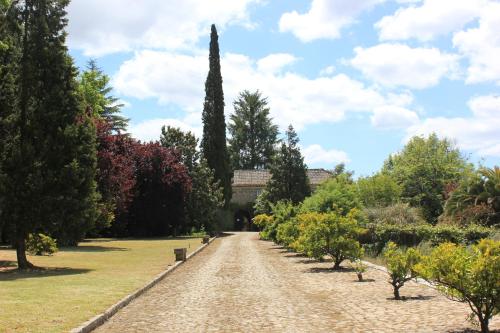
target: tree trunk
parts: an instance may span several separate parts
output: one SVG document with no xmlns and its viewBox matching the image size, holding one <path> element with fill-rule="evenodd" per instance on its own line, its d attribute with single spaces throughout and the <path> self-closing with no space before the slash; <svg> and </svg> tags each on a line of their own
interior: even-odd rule
<svg viewBox="0 0 500 333">
<path fill-rule="evenodd" d="M 26 237 L 23 235 L 18 235 L 16 241 L 16 252 L 17 256 L 18 268 L 22 270 L 31 268 L 35 267 L 27 260 L 26 253 Z"/>
<path fill-rule="evenodd" d="M 361 282 L 363 281 L 363 277 L 362 273 L 357 273 L 358 281 Z"/>
<path fill-rule="evenodd" d="M 394 296 L 396 300 L 400 300 L 401 298 L 399 292 L 399 288 L 401 287 L 397 286 L 394 286 L 393 284 L 394 290 Z"/>
<path fill-rule="evenodd" d="M 479 318 L 481 330 L 482 333 L 489 333 L 489 319 L 482 317 L 486 317 L 483 315 L 482 316 L 478 316 Z"/>
<path fill-rule="evenodd" d="M 340 270 L 340 268 L 341 260 L 335 259 L 334 264 L 334 265 L 333 269 L 336 270 Z"/>
</svg>

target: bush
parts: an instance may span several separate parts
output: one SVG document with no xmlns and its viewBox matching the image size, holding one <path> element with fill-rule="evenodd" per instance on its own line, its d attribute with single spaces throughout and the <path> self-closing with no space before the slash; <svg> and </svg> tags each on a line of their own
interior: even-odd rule
<svg viewBox="0 0 500 333">
<path fill-rule="evenodd" d="M 358 279 L 359 282 L 363 282 L 363 276 L 362 274 L 367 271 L 367 266 L 364 262 L 359 259 L 357 259 L 353 261 L 351 265 L 353 269 L 354 269 L 357 275 Z"/>
<path fill-rule="evenodd" d="M 29 234 L 26 244 L 26 249 L 29 254 L 38 256 L 45 255 L 51 255 L 58 251 L 56 241 L 49 236 L 39 233 L 37 234 Z"/>
<path fill-rule="evenodd" d="M 271 219 L 267 218 L 267 220 L 261 222 L 265 224 L 261 233 L 261 237 L 264 239 L 271 240 L 277 243 L 277 234 L 278 226 L 281 224 L 291 220 L 297 213 L 297 209 L 291 202 L 287 201 L 280 201 L 273 205 L 272 206 L 272 214 Z M 260 221 L 257 221 L 257 225 L 259 225 Z"/>
<path fill-rule="evenodd" d="M 457 301 L 468 303 L 473 312 L 471 318 L 477 316 L 482 332 L 488 332 L 489 319 L 500 312 L 500 242 L 492 240 L 483 240 L 470 248 L 452 243 L 444 243 L 433 250 L 432 254 L 423 261 L 418 270 L 425 279 L 436 284 L 445 295 Z"/>
<path fill-rule="evenodd" d="M 294 244 L 299 236 L 299 231 L 298 224 L 295 218 L 292 219 L 279 225 L 278 224 L 276 237 L 278 243 L 288 248 L 294 248 Z"/>
<path fill-rule="evenodd" d="M 297 249 L 314 258 L 322 259 L 325 254 L 331 256 L 334 262 L 334 269 L 339 269 L 342 262 L 347 259 L 353 261 L 360 258 L 363 254 L 363 250 L 356 239 L 360 229 L 357 219 L 358 211 L 354 209 L 346 216 L 342 216 L 341 214 L 333 212 L 329 213 L 310 213 L 298 215 L 300 236 L 297 241 Z"/>
<path fill-rule="evenodd" d="M 422 257 L 419 251 L 413 247 L 406 250 L 401 249 L 393 242 L 389 242 L 384 252 L 384 257 L 390 277 L 389 281 L 393 287 L 394 298 L 397 300 L 401 299 L 399 289 L 408 281 L 417 277 L 416 265 L 421 261 Z"/>
<path fill-rule="evenodd" d="M 260 237 L 263 239 L 269 239 L 269 234 L 268 236 L 269 230 L 269 226 L 273 224 L 274 220 L 272 216 L 265 214 L 258 214 L 260 215 L 256 215 L 253 219 L 253 222 L 258 228 L 262 230 L 260 233 Z"/>
<path fill-rule="evenodd" d="M 398 203 L 393 205 L 385 207 L 374 207 L 365 209 L 365 213 L 367 217 L 369 223 L 379 224 L 402 225 L 410 225 L 423 224 L 426 222 L 423 218 L 419 209 L 414 207 L 410 207 L 409 204 Z"/>
</svg>

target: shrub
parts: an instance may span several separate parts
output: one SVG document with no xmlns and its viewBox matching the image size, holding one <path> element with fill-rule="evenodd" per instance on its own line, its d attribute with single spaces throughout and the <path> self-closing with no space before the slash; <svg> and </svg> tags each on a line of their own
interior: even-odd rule
<svg viewBox="0 0 500 333">
<path fill-rule="evenodd" d="M 294 248 L 294 242 L 298 239 L 299 235 L 299 231 L 298 224 L 295 218 L 292 219 L 279 225 L 278 224 L 276 237 L 278 243 L 288 248 Z"/>
<path fill-rule="evenodd" d="M 58 251 L 56 241 L 49 236 L 39 233 L 37 234 L 29 234 L 26 244 L 26 248 L 28 253 L 32 255 L 38 255 L 36 256 L 47 255 L 51 255 Z"/>
<path fill-rule="evenodd" d="M 386 174 L 379 173 L 372 176 L 359 178 L 356 183 L 359 196 L 361 201 L 365 207 L 381 207 L 391 205 L 398 201 L 401 196 L 402 191 L 402 187 L 398 184 L 394 178 Z"/>
<path fill-rule="evenodd" d="M 341 214 L 333 212 L 329 213 L 310 213 L 298 215 L 300 236 L 297 241 L 297 249 L 314 258 L 322 259 L 324 255 L 330 255 L 334 262 L 334 269 L 339 269 L 342 262 L 347 259 L 356 260 L 362 256 L 363 250 L 356 238 L 360 230 L 357 219 L 358 211 L 354 209 L 346 216 L 342 216 Z"/>
<path fill-rule="evenodd" d="M 287 201 L 280 201 L 273 205 L 272 206 L 272 214 L 271 220 L 267 220 L 267 222 L 264 227 L 261 233 L 261 237 L 265 239 L 270 240 L 277 242 L 277 231 L 279 225 L 288 221 L 292 219 L 296 215 L 297 209 L 291 202 Z"/>
<path fill-rule="evenodd" d="M 365 213 L 367 217 L 369 223 L 381 224 L 400 225 L 410 225 L 423 224 L 426 222 L 423 218 L 419 209 L 414 207 L 410 207 L 409 204 L 402 203 L 398 203 L 385 207 L 374 207 L 365 209 Z"/>
<path fill-rule="evenodd" d="M 363 281 L 363 275 L 362 275 L 367 269 L 367 265 L 360 260 L 361 259 L 357 259 L 352 262 L 352 266 L 356 273 L 358 278 L 358 281 L 361 282 Z"/>
<path fill-rule="evenodd" d="M 260 233 L 260 237 L 263 239 L 269 239 L 269 231 L 270 225 L 272 225 L 274 221 L 273 216 L 272 216 L 265 214 L 258 214 L 260 215 L 256 215 L 253 219 L 253 222 L 258 228 L 262 230 Z"/>
<path fill-rule="evenodd" d="M 452 243 L 444 243 L 437 247 L 419 266 L 419 271 L 425 279 L 436 284 L 443 293 L 453 300 L 468 303 L 473 312 L 472 319 L 475 315 L 479 322 L 482 332 L 487 332 L 490 319 L 500 312 L 500 242 L 492 240 L 483 240 L 470 248 Z"/>
<path fill-rule="evenodd" d="M 393 287 L 394 298 L 397 300 L 401 299 L 399 289 L 408 281 L 417 277 L 416 265 L 420 262 L 422 257 L 419 251 L 413 247 L 406 250 L 401 249 L 393 242 L 389 242 L 384 252 L 384 257 L 390 278 L 389 281 Z"/>
</svg>

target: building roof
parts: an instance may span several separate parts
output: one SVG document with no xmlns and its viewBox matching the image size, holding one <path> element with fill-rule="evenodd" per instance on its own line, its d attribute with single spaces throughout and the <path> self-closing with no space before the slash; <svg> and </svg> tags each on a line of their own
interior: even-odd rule
<svg viewBox="0 0 500 333">
<path fill-rule="evenodd" d="M 234 174 L 232 182 L 232 186 L 265 186 L 270 179 L 271 178 L 270 171 L 266 169 L 262 170 L 234 170 Z M 308 169 L 307 172 L 310 184 L 314 186 L 318 185 L 324 181 L 332 175 L 330 171 L 322 169 Z"/>
</svg>

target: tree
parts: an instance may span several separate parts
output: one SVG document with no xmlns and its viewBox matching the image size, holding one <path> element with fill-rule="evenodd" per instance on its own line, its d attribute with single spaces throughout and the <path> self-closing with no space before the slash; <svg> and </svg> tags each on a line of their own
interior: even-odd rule
<svg viewBox="0 0 500 333">
<path fill-rule="evenodd" d="M 222 207 L 223 203 L 223 195 L 222 190 L 218 185 L 214 178 L 213 170 L 209 168 L 206 162 L 197 150 L 198 141 L 191 132 L 183 132 L 178 128 L 169 127 L 162 127 L 162 135 L 160 141 L 162 146 L 174 150 L 179 156 L 180 160 L 186 167 L 192 182 L 192 189 L 187 197 L 185 205 L 185 212 L 187 219 L 187 227 L 199 230 L 203 227 L 210 233 L 219 228 L 216 224 L 216 215 L 217 209 Z"/>
<path fill-rule="evenodd" d="M 3 201 L 2 218 L 12 223 L 19 269 L 25 269 L 31 266 L 26 257 L 26 239 L 30 232 L 47 231 L 61 241 L 74 244 L 79 241 L 95 221 L 97 196 L 95 181 L 96 153 L 95 130 L 90 116 L 86 114 L 76 84 L 77 73 L 65 45 L 65 8 L 69 1 L 41 0 L 28 0 L 14 5 L 20 15 L 11 18 L 22 25 L 19 68 L 14 72 L 16 88 L 16 102 L 4 111 L 13 120 L 6 137 L 2 171 L 1 188 Z"/>
<path fill-rule="evenodd" d="M 358 179 L 356 183 L 360 199 L 365 207 L 383 207 L 395 204 L 399 201 L 402 191 L 402 187 L 389 175 L 381 173 L 378 173 L 369 177 L 362 177 Z"/>
<path fill-rule="evenodd" d="M 270 168 L 271 178 L 266 187 L 268 197 L 265 199 L 274 204 L 282 200 L 288 200 L 295 204 L 302 202 L 304 198 L 310 195 L 311 191 L 308 177 L 307 176 L 307 168 L 298 146 L 299 141 L 296 133 L 290 124 L 286 133 L 286 140 L 282 144 Z"/>
<path fill-rule="evenodd" d="M 445 205 L 444 216 L 451 217 L 454 221 L 462 225 L 473 223 L 488 225 L 494 225 L 500 223 L 500 168 L 496 166 L 493 168 L 481 168 L 476 172 L 472 172 L 464 177 L 456 187 L 451 192 Z"/>
<path fill-rule="evenodd" d="M 272 120 L 269 116 L 270 109 L 268 107 L 267 98 L 264 98 L 259 91 L 251 92 L 245 90 L 239 94 L 238 98 L 234 102 L 234 107 L 235 113 L 231 115 L 228 127 L 231 137 L 229 140 L 229 148 L 233 169 L 265 169 L 269 167 L 275 152 L 275 145 L 277 142 L 278 126 L 272 124 Z"/>
<path fill-rule="evenodd" d="M 231 174 L 229 158 L 226 143 L 226 129 L 224 111 L 224 102 L 218 40 L 218 37 L 215 25 L 211 25 L 211 33 L 209 59 L 209 70 L 205 85 L 205 98 L 202 116 L 203 126 L 203 136 L 201 144 L 203 156 L 206 160 L 208 165 L 214 172 L 215 179 L 223 189 L 225 206 L 229 204 L 231 197 Z"/>
<path fill-rule="evenodd" d="M 320 185 L 312 195 L 304 200 L 301 206 L 301 212 L 322 212 L 324 213 L 334 211 L 345 216 L 354 208 L 361 209 L 361 203 L 355 186 L 348 175 L 344 174 L 341 174 L 336 177 L 329 179 Z"/>
<path fill-rule="evenodd" d="M 358 225 L 359 212 L 355 208 L 345 216 L 336 212 L 324 213 L 316 213 L 316 212 L 301 214 L 297 216 L 299 227 L 299 235 L 297 242 L 296 249 L 305 253 L 309 256 L 322 260 L 323 256 L 330 255 L 334 261 L 334 265 L 333 269 L 338 270 L 342 262 L 347 259 L 354 261 L 362 256 L 363 250 L 358 241 L 356 240 L 361 230 Z"/>
<path fill-rule="evenodd" d="M 81 73 L 78 79 L 79 83 L 79 88 L 84 99 L 85 104 L 91 108 L 94 116 L 103 118 L 110 124 L 113 131 L 126 131 L 129 119 L 126 118 L 120 115 L 121 109 L 124 105 L 117 98 L 110 95 L 112 88 L 109 84 L 111 79 L 97 66 L 96 60 L 90 60 L 87 65 L 87 69 Z"/>
<path fill-rule="evenodd" d="M 457 183 L 466 170 L 471 168 L 459 151 L 451 142 L 446 139 L 439 139 L 436 134 L 432 134 L 428 137 L 413 137 L 406 145 L 401 152 L 390 157 L 386 162 L 382 172 L 393 177 L 402 188 L 402 200 L 416 207 L 421 207 L 425 218 L 428 222 L 435 224 L 439 215 L 443 212 L 445 189 L 450 184 Z"/>
<path fill-rule="evenodd" d="M 400 248 L 393 242 L 389 242 L 386 247 L 383 253 L 387 268 L 390 278 L 389 282 L 393 287 L 394 296 L 396 300 L 401 300 L 399 289 L 408 281 L 412 280 L 418 276 L 416 265 L 419 264 L 422 258 L 420 253 L 416 248 L 411 248 L 404 250 Z"/>
<path fill-rule="evenodd" d="M 500 242 L 484 239 L 470 248 L 452 243 L 444 243 L 434 249 L 429 257 L 420 265 L 419 270 L 425 279 L 438 286 L 440 291 L 452 300 L 467 303 L 478 320 L 483 333 L 489 332 L 489 322 L 494 315 L 500 313 Z"/>
</svg>

